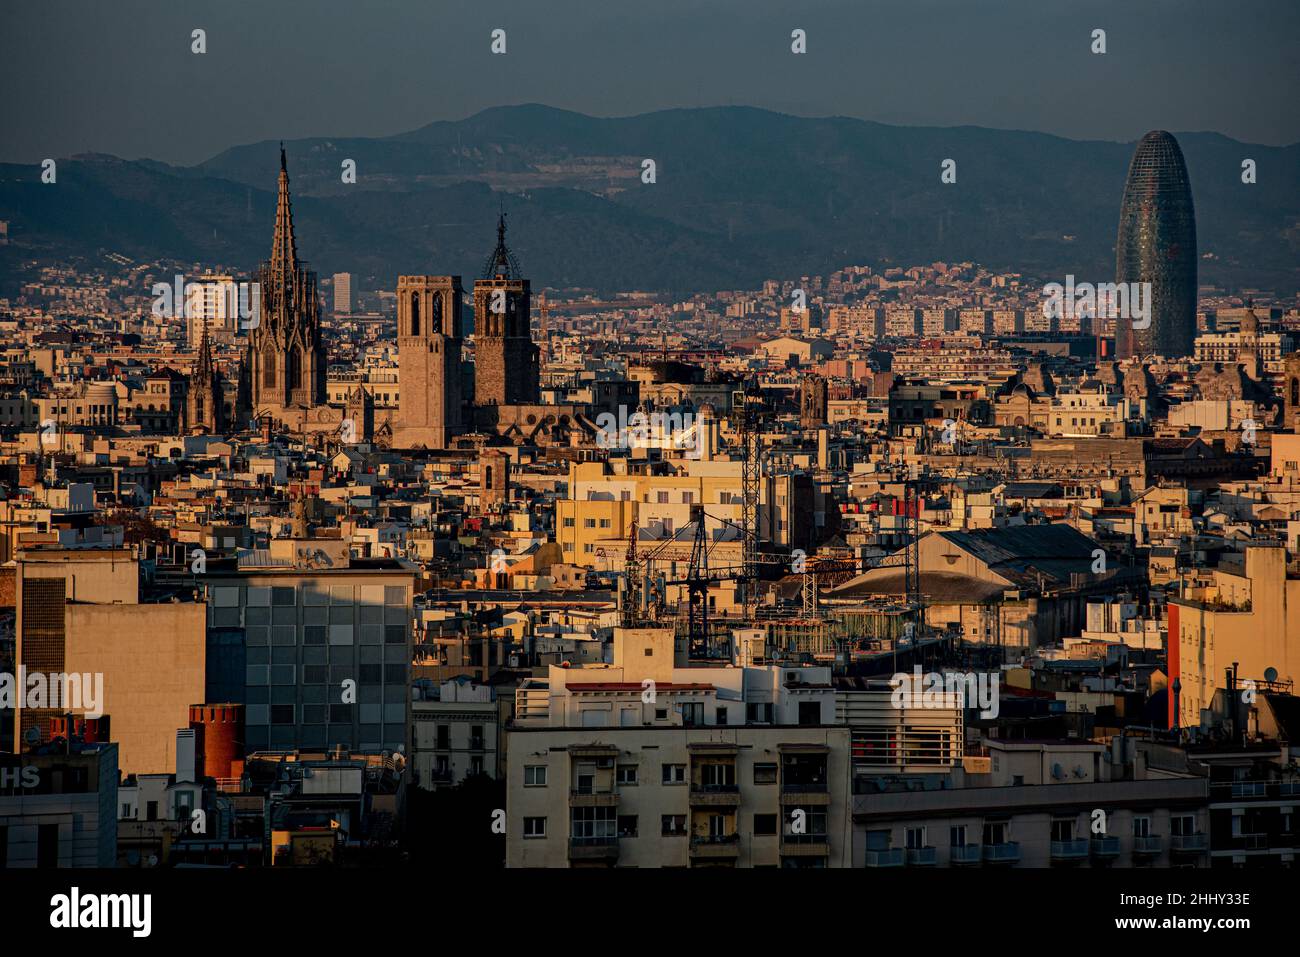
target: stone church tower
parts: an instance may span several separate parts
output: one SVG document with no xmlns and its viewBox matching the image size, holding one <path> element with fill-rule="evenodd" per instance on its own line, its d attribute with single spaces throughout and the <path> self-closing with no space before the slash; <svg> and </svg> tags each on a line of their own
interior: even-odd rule
<svg viewBox="0 0 1300 957">
<path fill-rule="evenodd" d="M 310 410 L 326 404 L 326 357 L 320 330 L 316 275 L 299 262 L 295 240 L 285 154 L 282 147 L 272 256 L 259 270 L 261 308 L 249 333 L 248 358 L 252 412 L 257 417 L 285 418 L 286 410 Z"/>
<path fill-rule="evenodd" d="M 223 380 L 213 361 L 208 333 L 205 328 L 201 341 L 198 359 L 191 373 L 187 398 L 186 419 L 188 428 L 192 431 L 202 431 L 212 435 L 221 434 L 226 430 Z"/>
<path fill-rule="evenodd" d="M 530 282 L 521 276 L 519 265 L 505 244 L 505 218 L 503 213 L 499 220 L 497 245 L 483 270 L 483 277 L 475 282 L 473 292 L 475 324 L 475 404 L 479 406 L 537 404 L 540 396 L 539 348 L 532 342 L 530 324 Z"/>
<path fill-rule="evenodd" d="M 451 438 L 462 430 L 461 340 L 460 323 L 463 294 L 460 276 L 399 276 L 397 293 L 397 332 L 401 381 L 399 414 L 393 442 L 396 447 L 445 448 Z"/>
</svg>

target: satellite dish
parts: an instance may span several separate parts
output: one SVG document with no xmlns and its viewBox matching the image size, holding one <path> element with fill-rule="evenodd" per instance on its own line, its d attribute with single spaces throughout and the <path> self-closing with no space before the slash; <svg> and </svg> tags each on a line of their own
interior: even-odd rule
<svg viewBox="0 0 1300 957">
<path fill-rule="evenodd" d="M 1267 682 L 1272 683 L 1276 681 L 1278 674 L 1277 669 L 1273 667 L 1267 667 L 1264 672 L 1264 678 Z"/>
<path fill-rule="evenodd" d="M 34 746 L 40 743 L 41 737 L 41 733 L 38 727 L 32 725 L 24 734 L 24 741 L 30 746 Z"/>
</svg>

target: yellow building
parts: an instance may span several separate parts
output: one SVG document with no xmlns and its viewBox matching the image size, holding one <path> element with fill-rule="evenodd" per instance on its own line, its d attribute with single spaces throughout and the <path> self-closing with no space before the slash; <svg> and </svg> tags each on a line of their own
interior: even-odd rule
<svg viewBox="0 0 1300 957">
<path fill-rule="evenodd" d="M 204 702 L 206 675 L 206 603 L 194 601 L 140 603 L 139 562 L 131 549 L 69 549 L 45 545 L 19 551 L 15 569 L 17 663 L 27 677 L 41 675 L 52 684 L 56 675 L 81 676 L 77 699 L 55 703 L 47 693 L 44 708 L 23 708 L 29 699 L 21 695 L 15 713 L 15 740 L 22 743 L 24 731 L 35 726 L 48 741 L 50 718 L 66 712 L 109 715 L 112 739 L 119 746 L 119 768 L 127 775 L 175 770 L 175 730 L 189 726 L 189 705 Z"/>
<path fill-rule="evenodd" d="M 1184 727 L 1199 725 L 1201 710 L 1211 708 L 1216 690 L 1226 685 L 1226 672 L 1236 666 L 1239 682 L 1262 682 L 1271 668 L 1279 681 L 1294 681 L 1300 666 L 1300 580 L 1287 575 L 1287 551 L 1280 545 L 1248 546 L 1242 566 L 1213 569 L 1193 581 L 1184 582 L 1183 596 L 1170 602 L 1168 628 L 1169 683 L 1179 680 L 1178 723 Z M 1168 717 L 1173 718 L 1174 698 L 1171 694 Z"/>
</svg>

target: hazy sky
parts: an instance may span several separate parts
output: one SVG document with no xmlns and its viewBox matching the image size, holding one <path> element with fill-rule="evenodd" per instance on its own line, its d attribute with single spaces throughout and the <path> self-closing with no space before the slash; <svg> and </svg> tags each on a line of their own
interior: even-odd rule
<svg viewBox="0 0 1300 957">
<path fill-rule="evenodd" d="M 1300 141 L 1299 1 L 1293 0 L 626 0 L 6 0 L 0 6 L 0 161 L 25 162 L 89 151 L 191 164 L 238 144 L 266 139 L 398 133 L 437 119 L 459 119 L 490 106 L 534 101 L 604 117 L 672 107 L 741 103 L 802 115 L 844 115 L 904 125 L 971 125 L 1044 131 L 1073 138 L 1133 140 L 1149 129 L 1212 130 L 1249 142 L 1279 145 Z M 491 55 L 489 33 L 499 26 L 507 31 L 507 54 Z M 1107 54 L 1090 53 L 1092 29 L 1107 30 Z M 794 28 L 807 31 L 807 54 L 789 52 Z M 207 32 L 207 53 L 191 54 L 191 30 Z"/>
</svg>

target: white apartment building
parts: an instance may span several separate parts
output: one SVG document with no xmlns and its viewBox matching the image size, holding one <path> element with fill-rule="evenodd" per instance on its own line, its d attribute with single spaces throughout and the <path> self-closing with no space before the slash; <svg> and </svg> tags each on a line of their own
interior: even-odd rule
<svg viewBox="0 0 1300 957">
<path fill-rule="evenodd" d="M 835 698 L 828 667 L 737 667 L 733 662 L 687 663 L 675 644 L 672 629 L 615 629 L 613 664 L 550 668 L 547 679 L 527 680 L 516 694 L 516 716 L 506 735 L 510 753 L 507 806 L 507 867 L 621 866 L 626 867 L 679 867 L 846 866 L 851 854 L 847 810 L 849 791 L 849 728 L 835 724 Z"/>
</svg>

